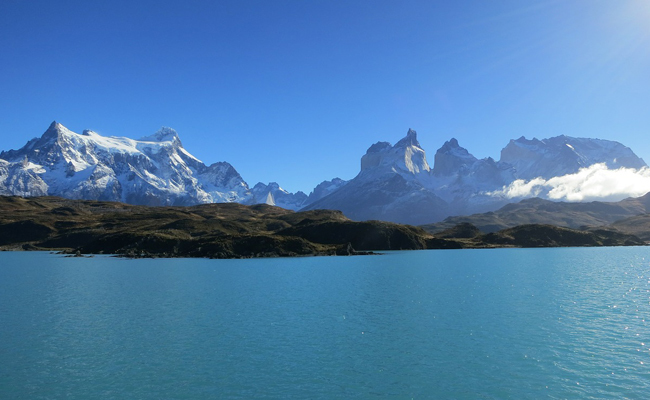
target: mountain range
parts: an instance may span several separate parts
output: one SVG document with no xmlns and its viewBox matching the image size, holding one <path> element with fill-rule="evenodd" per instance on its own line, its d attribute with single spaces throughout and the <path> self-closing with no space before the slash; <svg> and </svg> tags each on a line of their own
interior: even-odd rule
<svg viewBox="0 0 650 400">
<path fill-rule="evenodd" d="M 498 193 L 514 182 L 557 177 L 576 173 L 582 168 L 602 164 L 611 169 L 624 168 L 641 169 L 647 164 L 630 149 L 615 141 L 559 136 L 542 140 L 520 138 L 509 142 L 502 151 L 499 162 L 491 158 L 477 159 L 454 139 L 450 139 L 435 153 L 433 168 L 428 163 L 426 153 L 419 144 L 416 131 L 409 129 L 406 136 L 393 145 L 387 142 L 378 142 L 372 145 L 362 157 L 359 175 L 348 181 L 337 178 L 322 182 L 308 194 L 302 192 L 290 193 L 274 182 L 249 186 L 231 164 L 221 161 L 208 166 L 190 154 L 183 146 L 177 132 L 170 128 L 163 128 L 154 134 L 137 140 L 121 137 L 107 137 L 86 129 L 81 135 L 71 131 L 54 121 L 41 137 L 30 140 L 22 149 L 0 152 L 0 194 L 26 197 L 57 196 L 73 199 L 117 201 L 138 205 L 162 205 L 171 206 L 234 202 L 248 205 L 264 203 L 292 210 L 337 209 L 353 220 L 381 220 L 413 224 L 435 223 L 453 215 L 464 215 L 496 210 L 514 200 Z"/>
<path fill-rule="evenodd" d="M 518 199 L 502 194 L 508 186 L 515 183 L 566 176 L 578 173 L 581 169 L 600 164 L 605 168 L 617 169 L 622 168 L 639 169 L 647 166 L 631 149 L 617 142 L 597 139 L 575 138 L 567 136 L 559 136 L 544 140 L 520 138 L 509 142 L 503 150 L 499 162 L 491 158 L 478 159 L 471 154 L 453 138 L 445 143 L 435 154 L 433 168 L 428 164 L 426 154 L 418 142 L 416 132 L 410 129 L 406 136 L 394 145 L 386 142 L 378 142 L 371 146 L 361 160 L 361 170 L 358 175 L 332 194 L 310 204 L 304 209 L 338 209 L 354 220 L 376 219 L 417 225 L 439 221 L 449 216 L 473 214 L 495 210 Z M 549 195 L 549 189 L 544 193 L 541 189 L 531 193 L 528 197 Z"/>
<path fill-rule="evenodd" d="M 209 203 L 235 202 L 245 204 L 267 203 L 289 209 L 298 209 L 310 197 L 302 193 L 288 193 L 276 183 L 259 183 L 251 189 L 231 164 L 222 161 L 207 166 L 185 150 L 176 131 L 170 128 L 163 128 L 154 134 L 137 140 L 121 137 L 105 137 L 87 129 L 80 135 L 69 130 L 59 123 L 53 122 L 41 137 L 32 140 L 19 150 L 3 151 L 0 155 L 0 194 L 30 197 L 51 195 L 74 199 L 117 201 L 138 205 L 191 205 Z M 311 199 L 319 197 L 317 192 L 312 194 Z"/>
</svg>

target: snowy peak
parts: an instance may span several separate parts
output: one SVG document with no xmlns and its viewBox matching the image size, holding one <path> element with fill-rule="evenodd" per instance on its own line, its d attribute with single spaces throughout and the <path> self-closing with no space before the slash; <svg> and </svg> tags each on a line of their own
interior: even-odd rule
<svg viewBox="0 0 650 400">
<path fill-rule="evenodd" d="M 43 135 L 44 136 L 51 137 L 55 137 L 64 132 L 68 132 L 70 131 L 61 124 L 56 121 L 53 121 Z"/>
<path fill-rule="evenodd" d="M 277 182 L 270 182 L 267 184 L 261 183 L 263 182 L 258 182 L 253 188 L 254 191 L 265 192 L 281 192 L 289 194 L 288 193 L 288 192 L 282 188 L 280 186 Z"/>
<path fill-rule="evenodd" d="M 398 148 L 405 148 L 411 146 L 415 146 L 421 149 L 420 145 L 417 139 L 417 134 L 415 130 L 409 128 L 409 129 L 405 137 L 396 143 L 394 147 Z"/>
<path fill-rule="evenodd" d="M 464 148 L 460 146 L 456 138 L 451 138 L 450 140 L 445 142 L 442 147 L 438 150 L 438 152 L 449 153 L 459 152 L 465 154 L 469 154 L 469 152 Z"/>
<path fill-rule="evenodd" d="M 333 180 L 324 181 L 317 185 L 309 195 L 306 204 L 310 204 L 315 202 L 336 191 L 345 185 L 348 181 L 340 179 L 339 177 L 331 179 Z"/>
<path fill-rule="evenodd" d="M 61 124 L 55 121 L 53 121 L 48 128 L 41 137 L 40 139 L 34 139 L 33 142 L 38 142 L 39 146 L 47 142 L 55 142 L 59 140 L 62 136 L 69 135 L 73 133 Z"/>
<path fill-rule="evenodd" d="M 372 170 L 377 171 L 416 174 L 423 172 L 429 172 L 430 168 L 427 162 L 425 152 L 420 146 L 417 140 L 417 134 L 414 130 L 409 129 L 406 136 L 398 142 L 395 146 L 391 146 L 389 142 L 377 142 L 371 146 L 361 160 L 361 172 Z"/>
<path fill-rule="evenodd" d="M 6 173 L 0 171 L 0 192 L 24 196 L 53 195 L 75 199 L 105 200 L 150 205 L 185 205 L 217 202 L 248 201 L 251 196 L 248 186 L 229 163 L 217 163 L 208 167 L 182 148 L 176 132 L 170 128 L 163 128 L 144 141 L 121 137 L 103 136 L 90 130 L 85 130 L 82 135 L 69 130 L 57 122 L 53 122 L 41 137 L 29 141 L 23 148 L 0 153 Z"/>
<path fill-rule="evenodd" d="M 151 142 L 171 142 L 177 144 L 182 147 L 182 145 L 179 137 L 177 131 L 171 128 L 167 127 L 160 127 L 162 128 L 152 135 L 146 136 L 139 139 L 140 141 Z"/>
<path fill-rule="evenodd" d="M 433 173 L 436 176 L 451 176 L 469 168 L 478 161 L 477 158 L 470 154 L 465 148 L 461 147 L 456 139 L 453 138 L 444 143 L 442 147 L 435 153 Z"/>
<path fill-rule="evenodd" d="M 599 139 L 578 138 L 562 135 L 542 140 L 534 139 L 529 140 L 522 136 L 518 139 L 510 141 L 508 145 L 501 151 L 501 161 L 515 166 L 517 177 L 521 179 L 533 179 L 537 177 L 548 179 L 555 176 L 560 176 L 577 172 L 580 169 L 598 163 L 604 163 L 610 168 L 615 169 L 625 167 L 638 169 L 646 165 L 644 161 L 633 153 L 632 150 L 618 142 Z"/>
<path fill-rule="evenodd" d="M 301 191 L 294 193 L 290 193 L 284 189 L 276 182 L 271 182 L 267 184 L 260 182 L 253 187 L 251 204 L 266 204 L 273 205 L 292 210 L 298 210 L 305 204 L 308 197 L 306 194 Z"/>
<path fill-rule="evenodd" d="M 389 149 L 392 147 L 389 142 L 377 142 L 369 147 L 366 153 L 367 154 L 375 153 L 379 153 Z"/>
</svg>

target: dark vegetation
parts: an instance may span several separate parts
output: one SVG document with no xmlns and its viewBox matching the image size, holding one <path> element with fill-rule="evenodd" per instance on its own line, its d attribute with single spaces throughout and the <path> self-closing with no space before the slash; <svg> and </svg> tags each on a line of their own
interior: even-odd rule
<svg viewBox="0 0 650 400">
<path fill-rule="evenodd" d="M 113 202 L 70 200 L 56 197 L 26 198 L 0 196 L 0 248 L 7 250 L 59 250 L 73 254 L 118 254 L 131 257 L 197 257 L 224 258 L 367 254 L 374 250 L 448 249 L 499 247 L 522 247 L 640 245 L 645 243 L 634 236 L 607 230 L 581 231 L 545 225 L 528 225 L 487 234 L 470 224 L 462 224 L 433 235 L 417 227 L 379 221 L 353 222 L 338 211 L 318 210 L 295 212 L 268 205 L 246 206 L 234 203 L 208 204 L 189 207 L 157 207 L 137 206 Z"/>
<path fill-rule="evenodd" d="M 376 221 L 352 222 L 339 211 L 321 210 L 295 212 L 267 205 L 246 206 L 234 203 L 210 204 L 188 207 L 157 207 L 137 206 L 112 202 L 72 200 L 54 197 L 30 198 L 0 197 L 0 246 L 5 249 L 56 250 L 82 254 L 120 254 L 133 257 L 200 257 L 223 258 L 317 255 L 341 255 L 364 254 L 372 250 L 424 249 L 439 242 L 422 229 L 416 227 Z M 440 242 L 444 248 L 447 242 Z"/>
<path fill-rule="evenodd" d="M 636 218 L 650 212 L 650 193 L 638 198 L 630 198 L 617 202 L 595 202 L 579 203 L 555 202 L 538 198 L 527 199 L 519 202 L 509 204 L 496 211 L 470 215 L 449 217 L 441 222 L 421 226 L 430 233 L 437 234 L 463 223 L 468 223 L 475 226 L 484 233 L 490 233 L 517 226 L 532 224 L 544 224 L 581 230 L 591 227 L 605 227 L 618 230 L 622 232 L 650 238 L 650 225 L 639 222 Z M 620 222 L 629 218 L 634 219 L 628 223 Z M 636 228 L 626 228 L 636 223 Z"/>
<path fill-rule="evenodd" d="M 549 225 L 533 224 L 529 224 L 506 229 L 495 233 L 489 233 L 482 236 L 481 240 L 485 243 L 497 245 L 508 245 L 518 247 L 552 247 L 569 246 L 573 247 L 596 246 L 617 246 L 622 245 L 626 246 L 645 245 L 643 241 L 637 237 L 610 230 L 600 229 L 589 231 L 581 231 Z"/>
</svg>

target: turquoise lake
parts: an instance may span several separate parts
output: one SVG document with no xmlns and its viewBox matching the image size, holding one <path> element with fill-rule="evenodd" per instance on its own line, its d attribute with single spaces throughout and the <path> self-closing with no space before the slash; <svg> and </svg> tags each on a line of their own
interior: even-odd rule
<svg viewBox="0 0 650 400">
<path fill-rule="evenodd" d="M 378 256 L 235 260 L 173 259 L 133 260 L 110 257 L 70 258 L 48 253 L 0 252 L 0 399 L 195 399 L 199 398 L 338 399 L 437 399 L 648 398 L 650 386 L 650 247 L 624 248 L 493 249 L 391 252 Z"/>
</svg>

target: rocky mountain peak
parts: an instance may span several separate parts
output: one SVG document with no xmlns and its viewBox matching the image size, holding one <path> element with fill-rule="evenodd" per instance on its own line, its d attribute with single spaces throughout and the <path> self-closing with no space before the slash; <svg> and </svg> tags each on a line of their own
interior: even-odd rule
<svg viewBox="0 0 650 400">
<path fill-rule="evenodd" d="M 478 160 L 464 148 L 459 145 L 457 139 L 453 138 L 444 143 L 442 147 L 435 153 L 433 174 L 437 176 L 450 176 L 456 174 L 462 170 L 468 168 Z"/>
<path fill-rule="evenodd" d="M 394 171 L 400 170 L 412 174 L 416 174 L 424 171 L 428 172 L 430 168 L 426 160 L 426 156 L 424 151 L 420 146 L 417 140 L 417 134 L 414 130 L 409 129 L 406 136 L 392 146 L 387 142 L 378 142 L 371 146 L 366 153 L 361 159 L 361 171 L 379 167 L 381 170 Z"/>
<path fill-rule="evenodd" d="M 59 123 L 55 120 L 49 125 L 47 131 L 59 129 L 63 128 L 63 125 Z"/>
<path fill-rule="evenodd" d="M 265 204 L 272 205 L 288 209 L 297 210 L 301 208 L 309 196 L 300 191 L 294 193 L 290 193 L 282 188 L 277 182 L 270 182 L 266 184 L 259 182 L 252 189 L 253 198 L 249 202 L 252 204 Z"/>
<path fill-rule="evenodd" d="M 459 149 L 460 151 L 467 152 L 467 150 L 461 147 L 458 142 L 456 138 L 451 138 L 450 140 L 445 142 L 442 147 L 437 151 L 440 152 L 448 152 L 456 150 L 454 149 Z"/>
<path fill-rule="evenodd" d="M 272 191 L 283 190 L 277 182 L 270 182 L 267 184 L 262 183 L 264 182 L 259 182 L 255 185 L 254 185 L 253 189 L 257 191 Z"/>
<path fill-rule="evenodd" d="M 379 153 L 385 150 L 392 148 L 391 144 L 387 142 L 382 142 L 380 141 L 370 146 L 367 151 L 366 154 L 375 153 Z"/>
<path fill-rule="evenodd" d="M 163 126 L 157 132 L 152 135 L 146 136 L 141 138 L 140 141 L 165 142 L 171 142 L 182 146 L 179 136 L 176 130 L 172 128 Z"/>
<path fill-rule="evenodd" d="M 417 134 L 415 130 L 409 128 L 409 129 L 405 137 L 396 143 L 394 147 L 404 147 L 413 146 L 420 147 L 420 145 L 417 139 Z"/>
<path fill-rule="evenodd" d="M 42 138 L 58 138 L 63 132 L 68 131 L 64 126 L 56 121 L 53 121 L 49 126 L 42 136 Z"/>
</svg>

